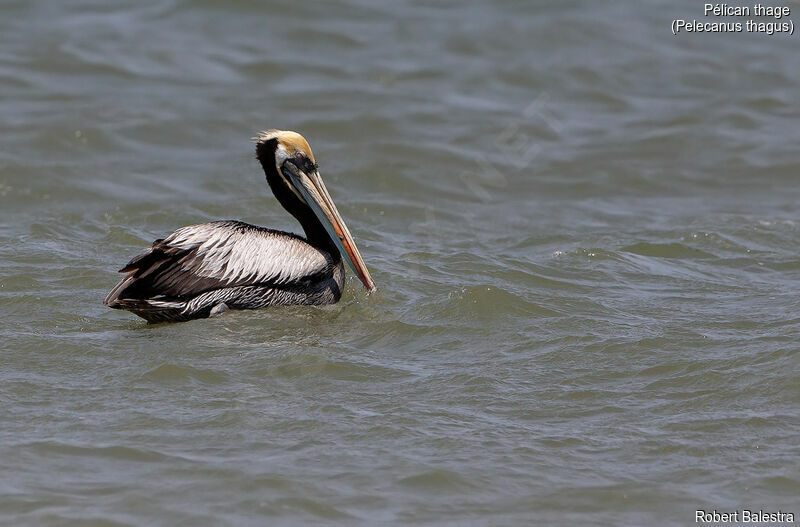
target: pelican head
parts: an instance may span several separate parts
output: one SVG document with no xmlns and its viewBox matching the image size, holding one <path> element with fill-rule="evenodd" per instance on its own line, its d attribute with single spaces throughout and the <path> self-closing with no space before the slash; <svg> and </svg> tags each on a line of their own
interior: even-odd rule
<svg viewBox="0 0 800 527">
<path fill-rule="evenodd" d="M 361 256 L 349 230 L 337 209 L 321 178 L 312 150 L 304 137 L 294 131 L 269 130 L 260 133 L 255 139 L 257 156 L 266 170 L 270 159 L 274 159 L 275 170 L 283 185 L 303 204 L 310 208 L 314 215 L 324 228 L 331 240 L 367 289 L 372 292 L 377 289 Z"/>
</svg>

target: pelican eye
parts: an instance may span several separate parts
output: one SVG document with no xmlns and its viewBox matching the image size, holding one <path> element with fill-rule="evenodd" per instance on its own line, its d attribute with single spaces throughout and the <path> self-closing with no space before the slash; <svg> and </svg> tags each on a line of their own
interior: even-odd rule
<svg viewBox="0 0 800 527">
<path fill-rule="evenodd" d="M 292 162 L 295 166 L 307 173 L 311 172 L 318 169 L 318 164 L 313 162 L 304 154 L 298 151 L 294 156 L 294 157 L 288 160 L 288 161 Z"/>
</svg>

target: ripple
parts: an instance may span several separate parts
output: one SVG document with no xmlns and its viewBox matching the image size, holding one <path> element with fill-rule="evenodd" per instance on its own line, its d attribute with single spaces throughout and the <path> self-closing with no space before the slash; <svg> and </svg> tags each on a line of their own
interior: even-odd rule
<svg viewBox="0 0 800 527">
<path fill-rule="evenodd" d="M 688 259 L 715 258 L 715 255 L 680 243 L 657 243 L 642 242 L 623 247 L 619 250 L 645 256 L 663 258 Z"/>
<path fill-rule="evenodd" d="M 429 492 L 455 492 L 464 490 L 468 490 L 475 487 L 474 483 L 460 474 L 452 471 L 440 469 L 432 469 L 399 479 L 399 483 L 404 486 L 418 491 Z"/>
<path fill-rule="evenodd" d="M 214 370 L 193 368 L 195 367 L 166 363 L 158 366 L 148 371 L 142 375 L 142 379 L 154 381 L 161 383 L 168 382 L 191 381 L 195 381 L 203 383 L 220 384 L 227 382 L 230 378 L 226 373 Z"/>
<path fill-rule="evenodd" d="M 485 286 L 473 286 L 465 287 L 448 295 L 449 301 L 446 306 L 447 310 L 472 318 L 483 318 L 488 317 L 495 318 L 499 313 L 521 316 L 550 317 L 557 316 L 563 316 L 563 314 L 543 306 L 526 301 L 519 296 L 499 288 L 487 285 Z"/>
<path fill-rule="evenodd" d="M 99 446 L 87 446 L 70 444 L 54 441 L 42 441 L 18 445 L 43 456 L 56 455 L 101 458 L 109 458 L 117 460 L 153 463 L 161 462 L 171 457 L 155 451 L 119 445 Z"/>
<path fill-rule="evenodd" d="M 290 498 L 282 498 L 274 501 L 278 510 L 287 512 L 298 511 L 310 514 L 318 518 L 334 520 L 353 519 L 355 518 L 347 513 L 318 500 L 308 497 L 294 497 Z"/>
<path fill-rule="evenodd" d="M 382 380 L 388 381 L 405 377 L 407 374 L 399 370 L 374 364 L 367 364 L 344 360 L 336 360 L 323 354 L 304 352 L 293 352 L 266 368 L 262 368 L 254 373 L 260 377 L 292 378 L 310 376 L 320 376 L 339 380 L 355 382 L 374 382 Z"/>
</svg>

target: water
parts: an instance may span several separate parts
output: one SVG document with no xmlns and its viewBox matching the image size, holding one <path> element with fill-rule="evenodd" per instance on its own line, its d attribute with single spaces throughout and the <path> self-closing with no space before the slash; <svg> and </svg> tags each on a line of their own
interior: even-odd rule
<svg viewBox="0 0 800 527">
<path fill-rule="evenodd" d="M 738 34 L 670 34 L 671 19 L 703 17 L 697 2 L 438 3 L 341 1 L 315 7 L 289 2 L 74 2 L 5 2 L 0 8 L 0 313 L 0 522 L 12 525 L 227 525 L 322 524 L 545 525 L 694 525 L 694 509 L 800 511 L 798 341 L 800 337 L 800 213 L 797 37 Z M 297 129 L 310 140 L 325 179 L 380 289 L 369 297 L 352 277 L 339 305 L 239 312 L 185 324 L 148 326 L 136 317 L 100 305 L 128 258 L 181 225 L 228 217 L 294 231 L 298 228 L 269 194 L 249 140 L 258 129 Z"/>
</svg>

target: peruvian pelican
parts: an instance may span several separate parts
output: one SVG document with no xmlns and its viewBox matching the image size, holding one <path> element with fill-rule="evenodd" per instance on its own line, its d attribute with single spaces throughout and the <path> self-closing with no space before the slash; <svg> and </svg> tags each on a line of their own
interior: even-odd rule
<svg viewBox="0 0 800 527">
<path fill-rule="evenodd" d="M 280 204 L 300 222 L 306 237 L 231 220 L 210 222 L 180 228 L 164 239 L 157 239 L 148 250 L 134 258 L 119 271 L 127 274 L 111 291 L 103 302 L 111 308 L 128 310 L 150 322 L 183 321 L 211 316 L 230 309 L 253 309 L 276 305 L 318 305 L 335 303 L 341 298 L 344 282 L 343 256 L 369 292 L 377 289 L 352 237 L 323 182 L 309 144 L 300 134 L 290 131 L 268 130 L 256 136 L 256 156 L 265 171 L 268 184 Z"/>
</svg>

